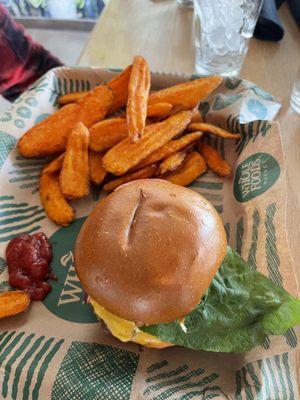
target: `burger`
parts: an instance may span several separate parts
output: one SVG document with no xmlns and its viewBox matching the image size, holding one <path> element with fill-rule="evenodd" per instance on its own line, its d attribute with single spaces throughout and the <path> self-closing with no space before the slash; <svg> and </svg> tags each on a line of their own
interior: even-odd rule
<svg viewBox="0 0 300 400">
<path fill-rule="evenodd" d="M 300 323 L 300 301 L 272 283 L 268 278 L 247 266 L 240 256 L 227 245 L 226 234 L 220 217 L 209 201 L 192 190 L 161 180 L 144 179 L 132 182 L 122 186 L 98 203 L 84 223 L 77 239 L 75 249 L 75 263 L 77 274 L 98 318 L 103 321 L 112 335 L 124 342 L 130 341 L 150 347 L 159 348 L 178 345 L 193 349 L 228 352 L 242 352 L 262 343 L 268 334 L 281 334 L 294 325 Z"/>
</svg>

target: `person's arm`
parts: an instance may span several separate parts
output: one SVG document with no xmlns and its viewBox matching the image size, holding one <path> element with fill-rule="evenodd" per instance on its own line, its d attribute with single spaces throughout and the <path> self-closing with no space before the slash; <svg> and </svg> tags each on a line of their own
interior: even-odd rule
<svg viewBox="0 0 300 400">
<path fill-rule="evenodd" d="M 3 6 L 0 5 L 0 94 L 4 97 L 11 101 L 23 92 L 32 83 L 50 69 L 63 64 L 60 61 L 31 38 L 26 32 L 22 25 L 16 23 L 10 16 Z"/>
</svg>

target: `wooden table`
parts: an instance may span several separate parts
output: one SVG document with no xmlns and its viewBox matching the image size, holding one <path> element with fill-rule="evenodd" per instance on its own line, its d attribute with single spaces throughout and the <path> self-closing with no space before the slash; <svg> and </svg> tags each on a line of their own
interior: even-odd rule
<svg viewBox="0 0 300 400">
<path fill-rule="evenodd" d="M 191 10 L 178 8 L 175 0 L 110 0 L 95 27 L 79 60 L 79 66 L 110 67 L 125 67 L 130 63 L 134 55 L 141 54 L 146 57 L 153 71 L 192 74 L 194 65 L 194 48 L 192 34 L 192 22 L 193 14 Z M 285 28 L 285 37 L 280 43 L 272 43 L 252 39 L 242 72 L 243 77 L 256 83 L 267 91 L 279 97 L 283 105 L 278 117 L 281 127 L 287 163 L 288 191 L 288 234 L 293 256 L 297 266 L 300 259 L 300 247 L 299 242 L 300 228 L 300 117 L 289 109 L 289 99 L 297 67 L 300 63 L 300 33 L 286 5 L 280 8 L 279 14 Z M 299 283 L 300 281 L 300 267 L 299 269 Z"/>
</svg>

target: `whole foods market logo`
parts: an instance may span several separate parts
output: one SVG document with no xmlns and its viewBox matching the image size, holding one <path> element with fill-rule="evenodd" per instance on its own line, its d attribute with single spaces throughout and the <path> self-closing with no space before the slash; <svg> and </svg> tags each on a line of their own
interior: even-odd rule
<svg viewBox="0 0 300 400">
<path fill-rule="evenodd" d="M 254 198 L 267 191 L 277 180 L 280 174 L 280 166 L 274 157 L 266 153 L 255 153 L 243 161 L 237 168 L 234 181 L 234 194 L 236 199 L 240 202 L 245 202 Z"/>
<path fill-rule="evenodd" d="M 83 323 L 92 323 L 97 321 L 90 304 L 86 303 L 86 296 L 82 289 L 81 285 L 75 270 L 73 251 L 76 238 L 83 223 L 85 218 L 74 221 L 70 227 L 60 229 L 53 234 L 50 239 L 53 247 L 53 254 L 52 269 L 57 278 L 57 281 L 51 281 L 52 290 L 46 297 L 43 302 L 49 311 L 61 318 L 72 322 Z"/>
</svg>

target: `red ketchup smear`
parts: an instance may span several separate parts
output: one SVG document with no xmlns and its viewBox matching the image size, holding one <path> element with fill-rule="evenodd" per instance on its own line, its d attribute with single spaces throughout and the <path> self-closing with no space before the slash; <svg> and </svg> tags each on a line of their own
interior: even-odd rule
<svg viewBox="0 0 300 400">
<path fill-rule="evenodd" d="M 52 250 L 51 245 L 46 235 L 41 232 L 39 232 L 32 235 L 24 234 L 18 236 L 11 240 L 8 245 L 6 251 L 6 256 L 8 268 L 10 286 L 28 291 L 32 300 L 43 300 L 51 289 L 51 285 L 45 281 L 53 277 L 49 272 L 49 264 L 52 259 Z"/>
</svg>

